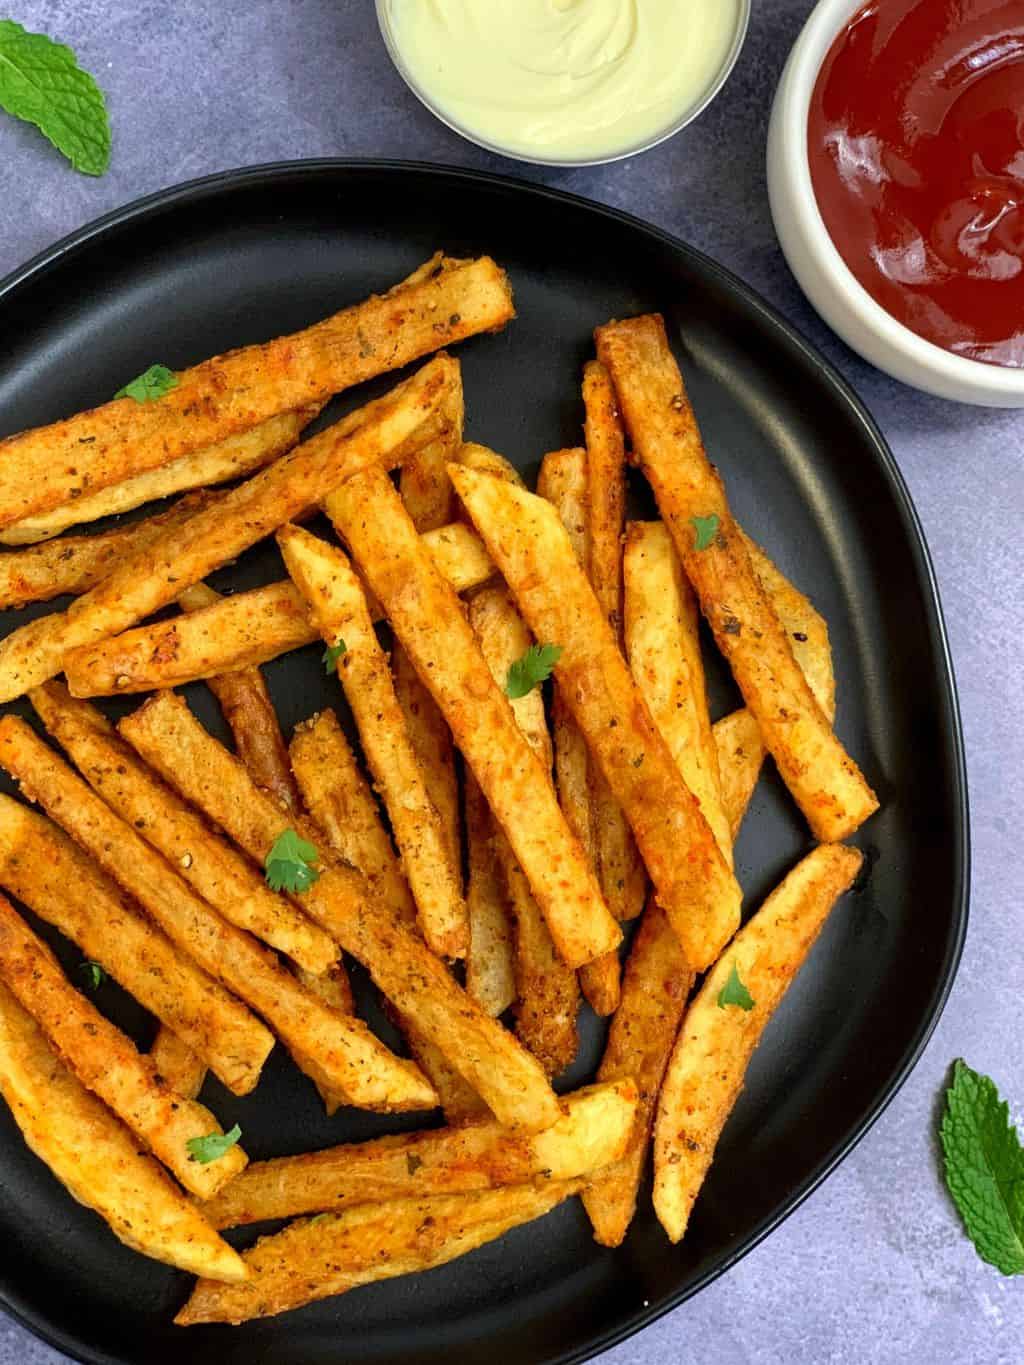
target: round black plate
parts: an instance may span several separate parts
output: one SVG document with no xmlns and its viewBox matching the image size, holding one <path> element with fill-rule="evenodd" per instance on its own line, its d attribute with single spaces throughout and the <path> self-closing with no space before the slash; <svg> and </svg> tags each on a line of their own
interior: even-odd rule
<svg viewBox="0 0 1024 1365">
<path fill-rule="evenodd" d="M 829 619 L 839 682 L 839 732 L 881 795 L 883 808 L 861 835 L 872 869 L 862 888 L 841 904 L 759 1049 L 683 1246 L 671 1249 L 655 1221 L 646 1192 L 628 1242 L 617 1252 L 596 1247 L 577 1201 L 455 1264 L 245 1328 L 174 1329 L 170 1318 L 188 1290 L 185 1278 L 125 1251 L 92 1213 L 77 1207 L 24 1146 L 4 1109 L 0 1174 L 0 1291 L 9 1310 L 65 1352 L 91 1362 L 212 1365 L 447 1365 L 490 1358 L 507 1365 L 580 1361 L 634 1331 L 717 1276 L 791 1211 L 851 1147 L 890 1099 L 919 1054 L 950 988 L 966 924 L 967 828 L 961 733 L 936 589 L 917 518 L 888 448 L 862 407 L 828 364 L 751 292 L 701 254 L 620 213 L 523 183 L 419 166 L 309 162 L 215 177 L 149 199 L 75 235 L 0 286 L 0 435 L 99 403 L 153 361 L 182 367 L 222 349 L 296 329 L 399 279 L 440 245 L 453 254 L 492 253 L 511 273 L 520 317 L 503 333 L 462 347 L 470 433 L 533 472 L 543 451 L 580 440 L 579 378 L 593 327 L 611 317 L 658 309 L 666 314 L 712 457 L 723 470 L 738 517 Z M 395 1127 L 351 1111 L 326 1120 L 313 1089 L 277 1052 L 256 1095 L 238 1101 L 210 1082 L 204 1095 L 226 1126 L 238 1119 L 254 1158 L 303 1150 Z M 772 772 L 765 773 L 739 840 L 737 867 L 752 907 L 809 844 L 807 830 Z M 312 648 L 268 668 L 285 727 L 338 698 Z M 281 573 L 265 547 L 217 577 L 236 586 Z M 144 1043 L 153 1026 L 109 984 L 99 1000 Z M 583 1055 L 567 1084 L 589 1074 L 600 1051 L 599 1029 L 588 1020 Z M 727 678 L 714 677 L 716 706 L 733 703 Z M 202 688 L 193 689 L 195 704 L 214 720 Z"/>
</svg>

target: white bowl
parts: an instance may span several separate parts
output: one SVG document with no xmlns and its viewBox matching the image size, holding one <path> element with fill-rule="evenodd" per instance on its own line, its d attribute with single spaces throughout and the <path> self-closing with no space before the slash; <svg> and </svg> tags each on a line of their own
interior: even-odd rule
<svg viewBox="0 0 1024 1365">
<path fill-rule="evenodd" d="M 695 120 L 708 106 L 721 90 L 734 68 L 744 44 L 750 21 L 752 0 L 739 0 L 737 24 L 733 39 L 724 61 L 707 87 L 692 103 L 656 134 L 630 147 L 607 154 L 585 158 L 559 157 L 532 155 L 486 139 L 456 121 L 443 110 L 428 90 L 413 76 L 404 59 L 394 33 L 387 0 L 376 0 L 376 12 L 381 35 L 392 63 L 410 90 L 437 119 L 466 140 L 485 150 L 524 163 L 567 168 L 575 168 L 613 163 L 652 149 L 673 136 Z M 495 0 L 496 3 L 513 3 L 513 0 Z"/>
<path fill-rule="evenodd" d="M 778 238 L 792 272 L 815 309 L 849 346 L 877 367 L 910 386 L 941 397 L 982 406 L 1024 408 L 1024 370 L 993 365 L 953 354 L 917 335 L 885 311 L 858 282 L 835 246 L 822 219 L 812 185 L 807 146 L 810 99 L 822 64 L 841 28 L 863 4 L 863 0 L 819 0 L 792 50 L 775 96 L 768 138 L 767 165 L 770 205 Z"/>
</svg>

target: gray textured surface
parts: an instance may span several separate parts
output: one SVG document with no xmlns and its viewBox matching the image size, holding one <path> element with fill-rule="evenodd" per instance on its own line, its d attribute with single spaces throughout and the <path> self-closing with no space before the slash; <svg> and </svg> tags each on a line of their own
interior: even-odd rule
<svg viewBox="0 0 1024 1365">
<path fill-rule="evenodd" d="M 1019 684 L 1024 603 L 1017 538 L 1024 514 L 1024 416 L 977 412 L 915 395 L 862 364 L 827 333 L 797 292 L 774 241 L 764 192 L 763 145 L 772 90 L 810 0 L 755 0 L 755 17 L 744 55 L 725 93 L 699 123 L 665 146 L 631 162 L 594 170 L 541 174 L 542 180 L 628 208 L 705 249 L 762 291 L 833 358 L 866 400 L 892 443 L 924 522 L 940 581 L 963 705 L 973 811 L 973 918 L 963 965 L 945 1016 L 913 1077 L 853 1156 L 770 1240 L 701 1296 L 604 1358 L 608 1365 L 683 1365 L 711 1357 L 719 1365 L 969 1362 L 1016 1365 L 1024 1358 L 1024 1282 L 1005 1280 L 976 1260 L 940 1187 L 933 1147 L 935 1101 L 950 1061 L 959 1054 L 990 1073 L 1024 1106 L 1024 1040 L 1017 1009 L 1024 987 L 1020 924 L 1021 827 L 1024 822 L 1024 694 Z M 181 6 L 138 0 L 17 0 L 10 17 L 68 40 L 108 89 L 116 139 L 112 171 L 98 183 L 72 174 L 32 129 L 0 119 L 0 276 L 75 227 L 144 193 L 208 172 L 282 158 L 343 155 L 406 157 L 531 174 L 478 152 L 438 125 L 412 98 L 387 64 L 369 0 L 193 0 Z M 64 1359 L 0 1318 L 0 1364 L 46 1365 Z"/>
</svg>

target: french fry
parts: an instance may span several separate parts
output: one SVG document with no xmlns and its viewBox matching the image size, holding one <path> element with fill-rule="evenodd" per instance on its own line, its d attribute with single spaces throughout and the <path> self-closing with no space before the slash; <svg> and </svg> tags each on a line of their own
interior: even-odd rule
<svg viewBox="0 0 1024 1365">
<path fill-rule="evenodd" d="M 184 491 L 209 487 L 246 476 L 279 458 L 296 444 L 304 428 L 318 415 L 320 404 L 277 416 L 248 430 L 242 431 L 207 449 L 199 450 L 136 476 L 85 495 L 45 513 L 14 522 L 0 532 L 0 543 L 15 546 L 47 541 L 71 527 L 126 512 L 150 502 Z"/>
<path fill-rule="evenodd" d="M 0 795 L 0 884 L 38 916 L 55 926 L 161 1021 L 182 1037 L 229 1089 L 244 1094 L 254 1087 L 265 1053 L 262 1025 L 254 1031 L 251 1013 L 172 944 L 57 826 L 10 797 Z"/>
<path fill-rule="evenodd" d="M 795 867 L 727 947 L 687 1011 L 661 1088 L 654 1134 L 655 1181 L 653 1207 L 673 1243 L 683 1238 L 691 1211 L 711 1163 L 722 1130 L 741 1091 L 750 1059 L 771 1017 L 809 953 L 835 903 L 853 884 L 863 861 L 859 851 L 839 844 L 818 846 Z M 721 1001 L 722 994 L 735 971 L 754 1002 L 749 1008 Z"/>
<path fill-rule="evenodd" d="M 105 1017 L 67 980 L 49 947 L 31 931 L 6 899 L 0 895 L 0 977 L 43 1030 L 80 1082 L 105 1102 L 192 1194 L 206 1200 L 244 1168 L 248 1158 L 236 1143 L 217 1160 L 204 1164 L 191 1157 L 187 1141 L 223 1132 L 214 1115 L 203 1106 L 176 1093 L 161 1081 L 151 1060 L 139 1054 L 132 1041 Z"/>
<path fill-rule="evenodd" d="M 612 376 L 633 447 L 634 458 L 651 483 L 663 518 L 714 634 L 784 779 L 817 839 L 837 842 L 849 836 L 876 810 L 879 803 L 853 760 L 840 744 L 795 659 L 790 642 L 754 572 L 746 546 L 736 529 L 721 481 L 707 459 L 692 409 L 659 314 L 600 327 L 596 333 L 598 355 Z M 711 532 L 705 546 L 701 527 Z"/>
<path fill-rule="evenodd" d="M 384 996 L 399 1006 L 405 1019 L 436 1044 L 506 1126 L 538 1132 L 558 1120 L 561 1108 L 538 1063 L 461 989 L 438 958 L 387 909 L 375 912 L 368 882 L 351 868 L 333 864 L 321 849 L 323 868 L 317 881 L 302 896 L 303 909 L 325 927 L 343 947 L 365 965 Z M 225 830 L 253 858 L 261 862 L 290 821 L 252 782 L 242 765 L 207 733 L 174 693 L 161 693 L 119 723 L 121 732 L 167 780 Z"/>
<path fill-rule="evenodd" d="M 289 809 L 298 809 L 300 802 L 279 722 L 263 675 L 257 666 L 252 665 L 232 672 L 213 676 L 207 680 L 234 738 L 236 750 L 258 785 L 271 792 L 280 803 Z M 186 611 L 202 610 L 224 599 L 205 583 L 197 583 L 180 595 L 178 604 Z"/>
<path fill-rule="evenodd" d="M 555 666 L 555 679 L 631 826 L 661 902 L 695 970 L 703 970 L 712 962 L 739 922 L 741 892 L 638 691 L 556 511 L 545 500 L 492 477 L 453 465 L 450 473 L 461 500 L 507 582 L 536 639 L 558 644 L 563 650 Z"/>
<path fill-rule="evenodd" d="M 188 1099 L 196 1099 L 205 1080 L 207 1069 L 205 1063 L 179 1035 L 165 1025 L 160 1025 L 148 1055 L 154 1066 L 158 1075 L 169 1088 Z"/>
<path fill-rule="evenodd" d="M 626 648 L 633 676 L 671 753 L 706 820 L 729 867 L 733 864 L 731 827 L 723 804 L 717 749 L 709 717 L 699 637 L 699 613 L 696 598 L 685 576 L 666 527 L 659 522 L 632 522 L 628 528 L 624 556 Z"/>
<path fill-rule="evenodd" d="M 465 955 L 468 927 L 459 868 L 454 864 L 441 819 L 428 793 L 395 691 L 386 657 L 376 636 L 360 583 L 343 552 L 295 526 L 283 527 L 277 541 L 290 574 L 309 604 L 311 614 L 329 648 L 342 645 L 335 667 L 354 716 L 369 767 L 387 808 L 405 872 L 417 906 L 420 927 L 429 946 L 441 957 L 454 958 Z"/>
<path fill-rule="evenodd" d="M 586 742 L 564 699 L 556 687 L 552 703 L 552 719 L 556 781 L 560 805 L 571 829 L 579 840 L 590 863 L 599 871 L 596 841 L 596 820 L 590 780 L 590 763 Z M 543 457 L 536 490 L 555 507 L 581 565 L 588 563 L 588 496 L 586 451 L 580 447 L 552 452 Z M 583 992 L 594 1011 L 601 1016 L 611 1015 L 618 1006 L 620 995 L 620 966 L 618 953 L 612 950 L 580 968 L 579 978 Z"/>
<path fill-rule="evenodd" d="M 477 779 L 526 876 L 562 958 L 576 967 L 618 944 L 621 932 L 604 904 L 592 872 L 557 805 L 549 778 L 516 724 L 506 696 L 497 688 L 453 589 L 435 569 L 386 474 L 377 479 L 371 474 L 339 486 L 325 501 L 326 510 L 347 541 L 372 590 L 383 605 L 397 635 L 446 718 L 456 742 Z"/>
<path fill-rule="evenodd" d="M 566 1113 L 549 1129 L 537 1135 L 513 1135 L 492 1120 L 338 1146 L 323 1150 L 255 1163 L 203 1208 L 213 1227 L 224 1228 L 279 1218 L 340 1211 L 365 1203 L 382 1204 L 399 1199 L 466 1193 L 526 1183 L 540 1177 L 560 1182 L 604 1170 L 624 1154 L 633 1129 L 640 1096 L 631 1078 L 586 1087 L 566 1095 Z"/>
<path fill-rule="evenodd" d="M 248 1274 L 238 1254 L 218 1236 L 200 1211 L 186 1198 L 151 1157 L 139 1151 L 137 1141 L 113 1114 L 77 1080 L 56 1054 L 35 1021 L 6 987 L 0 984 L 0 1090 L 28 1146 L 79 1202 L 95 1211 L 125 1245 L 145 1256 L 207 1278 L 234 1281 Z"/>
<path fill-rule="evenodd" d="M 449 1125 L 460 1125 L 472 1119 L 489 1118 L 490 1113 L 485 1103 L 431 1040 L 419 1032 L 396 1010 L 396 1024 L 403 1032 L 412 1055 L 437 1092 L 440 1106 Z"/>
<path fill-rule="evenodd" d="M 361 1020 L 336 1014 L 306 990 L 255 939 L 217 915 L 134 830 L 62 762 L 21 719 L 9 714 L 0 721 L 0 763 L 88 850 L 103 869 L 133 895 L 175 943 L 269 1022 L 304 1070 L 347 1095 L 354 1106 L 387 1111 L 431 1107 L 437 1097 L 415 1067 L 389 1053 Z M 262 1062 L 273 1045 L 273 1037 L 253 1018 L 255 1052 Z"/>
<path fill-rule="evenodd" d="M 446 469 L 447 462 L 455 458 L 462 443 L 465 412 L 463 394 L 460 388 L 451 395 L 448 427 L 437 440 L 424 446 L 402 466 L 399 483 L 401 497 L 417 530 L 423 532 L 443 527 L 454 521 L 455 497 Z"/>
<path fill-rule="evenodd" d="M 625 508 L 625 440 L 610 379 L 600 362 L 589 362 L 584 371 L 583 394 L 585 409 L 586 470 L 588 527 L 586 558 L 580 558 L 619 647 L 623 647 L 623 599 L 622 544 Z M 607 904 L 619 920 L 630 920 L 642 912 L 646 891 L 646 876 L 631 829 L 598 764 L 590 764 L 590 782 L 593 789 L 593 819 L 598 872 Z"/>
<path fill-rule="evenodd" d="M 270 890 L 263 876 L 151 771 L 94 706 L 71 698 L 61 684 L 52 682 L 32 691 L 30 698 L 45 727 L 67 753 L 98 796 L 176 869 L 183 880 L 232 924 L 251 933 L 316 974 L 326 971 L 338 961 L 338 950 L 332 939 L 288 899 Z"/>
<path fill-rule="evenodd" d="M 159 538 L 119 563 L 116 570 L 63 611 L 23 625 L 0 642 L 0 700 L 8 701 L 57 674 L 69 652 L 126 629 L 170 602 L 195 583 L 319 501 L 330 488 L 368 462 L 398 463 L 422 442 L 433 438 L 443 425 L 439 406 L 458 380 L 457 364 L 442 354 L 382 398 L 353 413 L 256 474 L 180 525 L 165 529 Z"/>
<path fill-rule="evenodd" d="M 560 1074 L 573 1060 L 578 1049 L 577 1017 L 579 1008 L 579 992 L 575 971 L 559 958 L 550 934 L 524 874 L 503 831 L 494 830 L 494 849 L 503 873 L 514 926 L 514 956 L 517 1036 L 552 1076 Z M 483 588 L 470 603 L 469 619 L 496 684 L 503 686 L 511 665 L 527 651 L 533 641 L 505 586 Z M 541 691 L 535 689 L 523 697 L 510 701 L 516 722 L 543 766 L 549 782 L 553 758 Z"/>
<path fill-rule="evenodd" d="M 295 728 L 290 748 L 290 759 L 307 809 L 339 857 L 359 870 L 368 883 L 372 896 L 408 926 L 416 923 L 416 909 L 387 832 L 381 820 L 377 804 L 333 711 L 325 710 Z"/>
<path fill-rule="evenodd" d="M 494 849 L 494 822 L 484 796 L 471 772 L 466 771 L 464 787 L 465 832 L 468 870 L 466 897 L 470 934 L 466 963 L 466 990 L 488 1014 L 498 1018 L 516 999 L 513 932 L 506 891 Z"/>
<path fill-rule="evenodd" d="M 129 630 L 68 654 L 63 665 L 73 695 L 100 696 L 153 690 L 208 678 L 259 664 L 313 642 L 318 634 L 309 620 L 306 604 L 290 579 L 231 596 L 190 615 Z M 456 523 L 422 536 L 438 570 L 461 592 L 484 583 L 495 574 L 494 566 L 478 537 L 469 527 Z M 367 597 L 372 616 L 378 620 L 382 614 L 378 605 Z M 6 559 L 0 556 L 0 574 Z"/>
<path fill-rule="evenodd" d="M 735 842 L 759 777 L 766 752 L 764 748 L 757 722 L 747 708 L 741 708 L 718 720 L 712 727 L 719 765 L 723 807 L 729 820 L 731 839 Z"/>
<path fill-rule="evenodd" d="M 583 1204 L 592 1223 L 596 1240 L 603 1245 L 615 1247 L 623 1242 L 636 1209 L 638 1190 L 648 1150 L 658 1094 L 693 981 L 678 940 L 664 912 L 651 895 L 632 945 L 624 973 L 621 1003 L 611 1023 L 606 1048 L 597 1074 L 600 1081 L 610 1083 L 621 1077 L 633 1077 L 640 1097 L 627 1146 L 620 1159 L 596 1176 L 583 1194 Z"/>
<path fill-rule="evenodd" d="M 343 963 L 339 961 L 328 972 L 315 975 L 296 965 L 293 970 L 301 984 L 319 998 L 329 1007 L 344 1014 L 354 1014 L 354 1001 L 350 981 Z M 327 1115 L 331 1116 L 348 1103 L 346 1096 L 324 1081 L 315 1080 L 314 1083 L 324 1103 Z"/>
<path fill-rule="evenodd" d="M 65 537 L 19 550 L 0 554 L 0 609 L 23 606 L 35 601 L 46 601 L 65 594 L 83 594 L 111 573 L 121 560 L 154 542 L 168 527 L 180 525 L 202 507 L 211 504 L 219 495 L 196 492 L 185 495 L 163 513 L 100 533 Z"/>
<path fill-rule="evenodd" d="M 49 426 L 21 433 L 0 443 L 0 528 L 73 501 L 87 488 L 90 494 L 215 444 L 278 415 L 321 401 L 369 378 L 400 368 L 424 355 L 482 331 L 499 330 L 514 314 L 505 274 L 487 257 L 466 262 L 441 259 L 432 275 L 342 311 L 301 332 L 215 357 L 178 374 L 176 387 L 157 401 L 141 404 L 125 397 Z"/>
<path fill-rule="evenodd" d="M 274 1315 L 370 1283 L 427 1270 L 447 1263 L 497 1238 L 513 1228 L 543 1216 L 580 1189 L 582 1181 L 544 1181 L 467 1194 L 395 1201 L 381 1206 L 363 1205 L 341 1213 L 295 1222 L 276 1235 L 264 1238 L 242 1256 L 250 1277 L 244 1285 L 225 1287 L 211 1280 L 200 1280 L 188 1302 L 174 1320 L 179 1326 L 212 1321 L 237 1323 Z"/>
</svg>

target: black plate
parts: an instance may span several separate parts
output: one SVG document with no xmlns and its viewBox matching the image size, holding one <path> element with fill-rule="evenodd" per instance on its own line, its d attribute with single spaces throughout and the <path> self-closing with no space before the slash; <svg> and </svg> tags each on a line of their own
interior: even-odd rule
<svg viewBox="0 0 1024 1365">
<path fill-rule="evenodd" d="M 208 1365 L 445 1365 L 491 1358 L 504 1364 L 581 1361 L 639 1328 L 719 1275 L 793 1209 L 866 1131 L 906 1077 L 936 1020 L 952 981 L 965 929 L 968 844 L 962 745 L 952 677 L 932 570 L 908 493 L 880 433 L 836 372 L 755 295 L 700 253 L 620 213 L 523 183 L 413 165 L 310 163 L 217 176 L 142 202 L 70 238 L 0 286 L 0 432 L 12 432 L 102 401 L 152 361 L 182 367 L 221 349 L 296 329 L 403 276 L 440 244 L 454 254 L 492 253 L 511 271 L 520 317 L 506 332 L 462 347 L 471 435 L 505 453 L 532 475 L 543 451 L 580 439 L 578 381 L 593 326 L 609 318 L 660 308 L 667 316 L 712 456 L 724 471 L 738 517 L 823 611 L 831 625 L 839 687 L 839 731 L 882 796 L 883 808 L 862 833 L 873 866 L 864 887 L 842 904 L 767 1033 L 681 1248 L 669 1247 L 644 1196 L 634 1228 L 620 1251 L 598 1249 L 576 1202 L 455 1264 L 245 1328 L 173 1328 L 170 1317 L 187 1292 L 186 1278 L 124 1251 L 94 1215 L 74 1204 L 23 1144 L 4 1109 L 0 1202 L 0 1291 L 7 1309 L 63 1351 L 87 1361 Z M 287 1153 L 376 1132 L 388 1124 L 351 1111 L 326 1121 L 311 1086 L 276 1053 L 255 1096 L 238 1101 L 211 1082 L 204 1094 L 226 1126 L 238 1119 L 253 1157 Z M 752 906 L 808 846 L 808 833 L 772 772 L 763 778 L 739 841 L 737 867 Z M 337 697 L 312 648 L 268 669 L 286 727 Z M 265 547 L 218 578 L 236 585 L 281 573 Z M 144 1043 L 153 1026 L 109 984 L 100 999 Z M 590 1020 L 575 1083 L 599 1056 L 599 1031 Z M 718 706 L 732 702 L 726 678 L 714 679 Z M 190 689 L 208 721 L 213 714 L 198 688 Z"/>
</svg>

